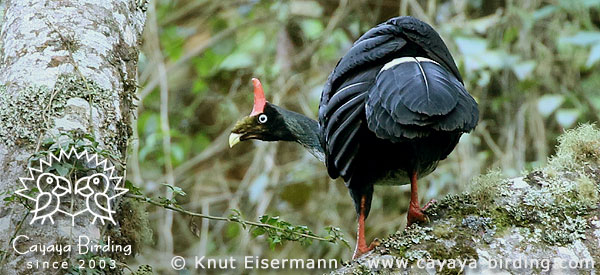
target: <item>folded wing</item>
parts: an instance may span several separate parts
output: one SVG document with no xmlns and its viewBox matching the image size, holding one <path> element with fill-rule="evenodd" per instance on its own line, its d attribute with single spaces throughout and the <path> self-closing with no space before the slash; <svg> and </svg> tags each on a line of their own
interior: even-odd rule
<svg viewBox="0 0 600 275">
<path fill-rule="evenodd" d="M 383 67 L 370 91 L 366 104 L 366 118 L 369 129 L 375 133 L 377 137 L 397 142 L 420 137 L 425 137 L 436 131 L 443 131 L 450 132 L 454 131 L 467 132 L 474 128 L 478 117 L 477 104 L 457 78 L 450 73 L 438 63 L 428 58 L 416 57 L 404 57 L 392 60 Z"/>
</svg>

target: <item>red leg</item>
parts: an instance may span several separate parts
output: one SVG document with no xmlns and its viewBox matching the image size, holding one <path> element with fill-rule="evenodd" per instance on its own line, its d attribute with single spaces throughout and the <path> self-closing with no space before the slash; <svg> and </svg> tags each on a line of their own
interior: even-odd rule
<svg viewBox="0 0 600 275">
<path fill-rule="evenodd" d="M 424 222 L 428 221 L 427 216 L 422 212 L 425 210 L 437 201 L 433 200 L 429 202 L 422 208 L 420 207 L 419 202 L 418 194 L 417 179 L 417 173 L 413 172 L 411 176 L 411 196 L 410 203 L 408 211 L 407 220 L 407 226 L 409 226 L 413 223 L 418 222 Z"/>
<path fill-rule="evenodd" d="M 368 246 L 366 245 L 365 234 L 364 232 L 365 228 L 365 212 L 364 214 L 365 206 L 365 196 L 361 197 L 360 209 L 360 213 L 358 219 L 357 240 L 356 247 L 354 252 L 353 259 L 355 259 L 366 253 L 370 251 L 381 243 L 376 239 Z"/>
</svg>

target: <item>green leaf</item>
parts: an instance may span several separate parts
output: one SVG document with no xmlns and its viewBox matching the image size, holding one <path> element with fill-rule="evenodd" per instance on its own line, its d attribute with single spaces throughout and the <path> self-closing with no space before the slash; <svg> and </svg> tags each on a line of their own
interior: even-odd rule
<svg viewBox="0 0 600 275">
<path fill-rule="evenodd" d="M 124 184 L 124 187 L 128 189 L 130 193 L 137 195 L 142 195 L 141 188 L 138 187 L 134 185 L 131 181 L 127 180 L 126 180 Z"/>
<path fill-rule="evenodd" d="M 193 148 L 197 151 L 195 152 L 199 152 L 203 150 L 208 146 L 211 144 L 211 140 L 206 134 L 202 133 L 198 133 L 195 137 L 193 141 Z"/>
<path fill-rule="evenodd" d="M 530 77 L 530 76 L 536 65 L 536 63 L 534 60 L 531 60 L 527 61 L 521 62 L 512 67 L 512 69 L 515 74 L 520 81 L 522 81 Z"/>
<path fill-rule="evenodd" d="M 503 41 L 506 43 L 511 43 L 518 38 L 519 33 L 519 29 L 516 27 L 510 27 L 506 29 L 503 36 Z"/>
<path fill-rule="evenodd" d="M 487 46 L 487 42 L 485 39 L 474 37 L 455 37 L 455 41 L 459 49 L 463 54 L 468 55 L 476 55 L 483 54 L 486 50 Z"/>
<path fill-rule="evenodd" d="M 169 206 L 171 205 L 180 208 L 177 204 L 177 203 L 176 199 L 170 199 L 163 197 L 159 196 L 158 199 L 159 199 L 159 203 L 164 206 Z"/>
<path fill-rule="evenodd" d="M 175 164 L 181 163 L 182 162 L 185 156 L 185 153 L 183 149 L 179 144 L 173 143 L 171 147 L 171 155 L 173 159 Z"/>
<path fill-rule="evenodd" d="M 68 174 L 71 167 L 68 166 L 71 164 L 64 163 L 66 164 L 54 163 L 53 163 L 52 167 L 56 170 L 59 175 L 60 176 L 64 177 L 65 176 Z"/>
<path fill-rule="evenodd" d="M 538 99 L 537 107 L 539 112 L 542 116 L 547 117 L 551 114 L 564 102 L 564 97 L 561 95 L 555 94 L 553 95 L 545 95 Z"/>
<path fill-rule="evenodd" d="M 256 238 L 257 237 L 266 233 L 266 230 L 264 228 L 260 227 L 257 227 L 253 229 L 251 233 L 252 233 L 252 236 Z"/>
<path fill-rule="evenodd" d="M 320 20 L 314 19 L 307 19 L 300 22 L 300 26 L 306 37 L 312 40 L 316 39 L 320 36 L 324 29 L 323 25 Z"/>
<path fill-rule="evenodd" d="M 42 145 L 45 147 L 47 147 L 55 143 L 54 139 L 50 137 L 48 137 L 44 139 Z"/>
<path fill-rule="evenodd" d="M 178 195 L 185 196 L 186 196 L 186 194 L 183 190 L 182 188 L 168 184 L 164 183 L 162 183 L 162 185 L 166 186 L 174 193 Z"/>
<path fill-rule="evenodd" d="M 241 52 L 237 52 L 230 55 L 221 63 L 220 68 L 224 70 L 234 70 L 238 69 L 247 68 L 254 64 L 253 58 L 250 54 Z"/>
<path fill-rule="evenodd" d="M 200 93 L 205 91 L 208 87 L 207 83 L 201 79 L 196 79 L 193 84 L 192 92 L 195 94 L 200 94 Z"/>
<path fill-rule="evenodd" d="M 600 41 L 600 32 L 585 31 L 581 31 L 576 34 L 572 36 L 560 38 L 559 42 L 582 46 L 593 45 L 591 44 L 599 43 Z"/>
<path fill-rule="evenodd" d="M 559 124 L 560 125 L 564 128 L 568 128 L 574 125 L 574 124 L 577 120 L 580 114 L 579 110 L 575 109 L 561 109 L 556 112 L 556 119 Z"/>
<path fill-rule="evenodd" d="M 193 61 L 196 72 L 198 76 L 204 78 L 209 77 L 213 75 L 218 71 L 219 65 L 225 59 L 224 55 L 216 53 L 213 49 L 208 49 L 202 56 L 198 58 L 194 58 Z"/>
<path fill-rule="evenodd" d="M 160 36 L 160 40 L 162 47 L 169 58 L 174 59 L 178 59 L 181 55 L 183 51 L 183 47 L 184 39 L 179 34 L 178 28 L 175 26 L 169 26 L 164 28 Z"/>
<path fill-rule="evenodd" d="M 266 37 L 264 32 L 260 31 L 258 32 L 242 42 L 240 46 L 240 51 L 244 52 L 259 53 L 264 50 L 266 41 Z"/>
<path fill-rule="evenodd" d="M 590 68 L 591 67 L 599 60 L 600 60 L 600 43 L 593 45 L 592 47 L 586 63 L 586 67 Z"/>
<path fill-rule="evenodd" d="M 543 19 L 551 15 L 557 11 L 559 9 L 555 6 L 551 5 L 547 5 L 537 10 L 533 13 L 533 17 L 536 21 L 538 20 Z"/>
</svg>

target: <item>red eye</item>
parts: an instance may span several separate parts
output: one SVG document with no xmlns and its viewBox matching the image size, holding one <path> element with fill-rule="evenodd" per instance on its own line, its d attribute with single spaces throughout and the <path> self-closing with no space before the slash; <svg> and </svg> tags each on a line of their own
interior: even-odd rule
<svg viewBox="0 0 600 275">
<path fill-rule="evenodd" d="M 258 116 L 258 119 L 259 123 L 263 124 L 267 122 L 268 119 L 266 115 L 264 114 L 262 114 Z"/>
</svg>

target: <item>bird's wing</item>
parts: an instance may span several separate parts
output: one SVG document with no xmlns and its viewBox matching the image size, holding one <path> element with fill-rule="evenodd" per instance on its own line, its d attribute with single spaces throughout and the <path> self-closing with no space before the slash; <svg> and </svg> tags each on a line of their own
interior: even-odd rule
<svg viewBox="0 0 600 275">
<path fill-rule="evenodd" d="M 437 62 L 456 77 L 458 81 L 462 83 L 463 81 L 458 69 L 447 47 L 437 32 L 430 26 L 412 17 L 404 16 L 390 19 L 384 24 L 394 26 L 396 28 L 390 27 L 391 31 L 403 36 L 408 41 L 416 45 L 425 52 L 424 56 Z"/>
<path fill-rule="evenodd" d="M 108 195 L 102 193 L 98 193 L 93 196 L 95 204 L 90 206 L 90 211 L 95 214 L 99 216 L 108 217 L 110 217 L 110 214 L 114 212 L 111 208 L 110 199 Z"/>
<path fill-rule="evenodd" d="M 326 156 L 326 163 L 330 177 L 336 178 L 341 175 L 346 180 L 348 180 L 352 170 L 355 156 L 360 146 L 359 139 L 361 132 L 366 129 L 364 109 L 364 105 L 368 95 L 367 93 L 372 85 L 379 68 L 371 68 L 348 78 L 340 87 L 325 107 L 319 109 L 323 116 L 320 123 L 321 129 L 322 145 L 324 145 Z"/>
<path fill-rule="evenodd" d="M 398 142 L 419 137 L 424 137 L 435 131 L 454 132 L 468 132 L 474 128 L 478 119 L 478 112 L 476 103 L 456 77 L 437 62 L 427 58 L 402 57 L 394 60 L 384 66 L 378 75 L 370 91 L 366 104 L 366 117 L 368 128 L 380 138 Z"/>
<path fill-rule="evenodd" d="M 42 192 L 36 197 L 36 201 L 35 208 L 30 212 L 34 213 L 34 219 L 52 215 L 56 210 L 58 205 L 55 197 L 49 192 Z"/>
<path fill-rule="evenodd" d="M 378 102 L 389 99 L 395 88 L 391 85 L 403 85 L 400 79 L 389 79 L 396 70 L 391 70 L 383 75 L 379 76 L 382 68 L 396 58 L 408 56 L 415 57 L 419 56 L 424 57 L 438 64 L 438 69 L 429 66 L 426 73 L 439 78 L 444 74 L 453 76 L 453 80 L 448 83 L 440 83 L 436 85 L 449 85 L 453 90 L 456 82 L 462 87 L 462 79 L 454 62 L 447 48 L 438 34 L 428 25 L 411 17 L 398 17 L 381 24 L 372 29 L 359 38 L 348 52 L 338 63 L 328 79 L 322 93 L 319 108 L 319 123 L 321 130 L 321 144 L 324 148 L 329 175 L 333 178 L 341 176 L 347 181 L 351 175 L 352 168 L 359 144 L 358 140 L 363 130 L 372 128 L 365 110 L 366 101 Z M 383 121 L 370 131 L 386 133 L 390 136 L 403 136 L 388 133 L 398 133 L 394 116 L 402 115 L 402 111 L 389 111 L 382 104 L 381 108 L 370 108 L 371 114 L 379 117 Z M 418 108 L 433 109 L 435 106 L 406 95 L 402 100 L 396 99 L 389 107 L 399 106 L 398 102 L 403 100 L 412 101 L 413 113 L 419 113 Z M 371 96 L 376 86 L 387 88 L 390 92 L 381 92 L 376 96 Z M 424 119 L 417 115 L 413 115 L 412 121 Z M 455 105 L 464 104 L 463 100 L 455 99 Z M 448 95 L 437 96 L 444 100 Z M 388 80 L 393 83 L 383 83 Z"/>
</svg>

